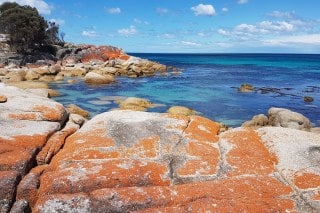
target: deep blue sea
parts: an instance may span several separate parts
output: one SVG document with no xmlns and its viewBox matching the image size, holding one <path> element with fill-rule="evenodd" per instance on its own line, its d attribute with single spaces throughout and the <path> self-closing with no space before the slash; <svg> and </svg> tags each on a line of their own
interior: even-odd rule
<svg viewBox="0 0 320 213">
<path fill-rule="evenodd" d="M 266 114 L 269 107 L 284 107 L 303 114 L 311 120 L 314 126 L 320 126 L 320 55 L 298 54 L 166 54 L 132 53 L 130 54 L 182 69 L 182 74 L 176 75 L 147 77 L 135 79 L 131 78 L 119 77 L 114 84 L 102 86 L 88 86 L 80 79 L 74 84 L 69 84 L 65 82 L 50 84 L 52 88 L 60 91 L 62 95 L 53 99 L 66 105 L 72 103 L 76 104 L 90 112 L 92 116 L 118 107 L 114 101 L 118 96 L 125 97 L 139 97 L 148 99 L 154 103 L 161 104 L 160 107 L 152 108 L 148 111 L 164 112 L 171 106 L 180 105 L 189 107 L 197 111 L 202 115 L 216 121 L 222 122 L 231 126 L 238 126 L 245 121 L 260 113 Z M 241 93 L 236 90 L 242 83 L 249 83 L 255 87 L 255 92 Z M 310 103 L 304 103 L 304 96 L 310 96 L 315 99 Z"/>
</svg>

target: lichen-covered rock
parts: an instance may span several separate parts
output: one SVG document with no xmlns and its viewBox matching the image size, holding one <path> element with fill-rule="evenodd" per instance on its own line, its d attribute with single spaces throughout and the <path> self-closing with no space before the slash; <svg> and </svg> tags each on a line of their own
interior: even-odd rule
<svg viewBox="0 0 320 213">
<path fill-rule="evenodd" d="M 25 176 L 36 164 L 36 155 L 42 148 L 53 133 L 59 130 L 64 123 L 67 117 L 67 111 L 63 106 L 47 98 L 41 97 L 17 88 L 0 83 L 0 93 L 4 95 L 8 98 L 6 102 L 0 104 L 0 190 L 0 212 L 9 212 L 11 207 L 16 199 L 16 192 L 17 186 L 21 178 Z M 24 208 L 24 203 L 16 203 L 13 210 L 18 211 Z"/>
<path fill-rule="evenodd" d="M 79 130 L 68 138 L 62 150 L 56 155 L 40 177 L 39 197 L 33 209 L 34 212 L 82 210 L 88 212 L 128 212 L 132 211 L 145 212 L 207 212 L 310 212 L 319 210 L 320 171 L 317 153 L 320 146 L 320 135 L 290 129 L 270 127 L 255 130 L 247 128 L 237 128 L 218 135 L 219 124 L 202 117 L 127 111 L 113 111 L 98 115 L 88 122 Z"/>
</svg>

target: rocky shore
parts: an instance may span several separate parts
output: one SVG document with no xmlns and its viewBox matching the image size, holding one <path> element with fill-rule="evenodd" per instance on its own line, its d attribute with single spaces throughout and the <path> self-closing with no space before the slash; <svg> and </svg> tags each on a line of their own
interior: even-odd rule
<svg viewBox="0 0 320 213">
<path fill-rule="evenodd" d="M 178 72 L 174 68 L 166 66 L 162 64 L 144 59 L 139 58 L 128 55 L 118 48 L 109 46 L 102 46 L 98 47 L 90 45 L 66 45 L 64 48 L 58 49 L 55 55 L 51 55 L 39 60 L 40 56 L 26 56 L 22 58 L 18 55 L 15 56 L 16 60 L 10 59 L 10 53 L 0 61 L 0 81 L 5 82 L 38 81 L 44 82 L 61 81 L 66 77 L 84 77 L 86 83 L 91 84 L 107 84 L 116 81 L 116 76 L 126 76 L 134 78 L 138 77 L 151 76 L 158 74 L 167 75 L 167 71 L 174 72 Z"/>
<path fill-rule="evenodd" d="M 52 100 L 21 89 L 0 83 L 0 212 L 207 212 L 320 212 L 320 134 L 311 132 L 310 122 L 302 115 L 288 110 L 273 108 L 265 117 L 261 115 L 248 122 L 241 127 L 220 132 L 221 125 L 204 117 L 179 113 L 175 110 L 165 114 L 123 110 L 102 113 L 88 121 L 80 115 L 72 114 L 62 105 Z"/>
<path fill-rule="evenodd" d="M 89 45 L 68 45 L 57 50 L 56 55 L 46 56 L 40 60 L 38 56 L 0 58 L 0 92 L 0 212 L 207 212 L 320 212 L 320 130 L 311 126 L 309 119 L 298 113 L 279 108 L 271 108 L 266 115 L 257 115 L 240 127 L 233 129 L 198 115 L 196 111 L 182 106 L 171 107 L 166 114 L 141 112 L 155 105 L 147 100 L 132 97 L 118 101 L 119 110 L 102 113 L 87 121 L 89 114 L 75 105 L 64 106 L 48 98 L 57 94 L 48 88 L 46 82 L 61 81 L 66 77 L 82 77 L 87 84 L 108 84 L 116 81 L 117 76 L 138 77 L 152 76 L 157 74 L 166 75 L 180 71 L 155 62 L 130 56 L 118 48 L 107 46 L 97 47 Z M 245 87 L 244 92 L 251 91 L 253 87 Z"/>
</svg>

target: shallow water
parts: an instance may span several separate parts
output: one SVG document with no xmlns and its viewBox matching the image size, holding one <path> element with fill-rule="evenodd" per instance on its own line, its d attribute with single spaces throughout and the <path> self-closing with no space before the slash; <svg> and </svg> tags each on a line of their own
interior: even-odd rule
<svg viewBox="0 0 320 213">
<path fill-rule="evenodd" d="M 133 79 L 129 78 L 117 78 L 117 83 L 101 86 L 88 86 L 80 78 L 75 84 L 61 83 L 50 83 L 51 88 L 58 90 L 62 95 L 53 99 L 66 105 L 72 103 L 76 104 L 88 110 L 92 116 L 117 107 L 115 101 L 121 97 L 128 97 L 132 96 L 144 98 L 161 105 L 157 108 L 152 108 L 148 111 L 165 112 L 170 106 L 181 105 L 192 108 L 204 116 L 231 126 L 238 126 L 245 121 L 250 119 L 254 115 L 262 113 L 266 114 L 268 109 L 273 106 L 287 108 L 302 113 L 310 119 L 315 126 L 320 126 L 320 55 L 256 54 L 132 54 L 136 56 L 156 61 L 183 69 L 182 75 L 170 75 L 166 77 L 160 76 Z M 245 82 L 255 86 L 255 92 L 239 93 L 236 88 Z M 312 103 L 304 103 L 303 96 L 310 96 L 315 99 Z"/>
</svg>

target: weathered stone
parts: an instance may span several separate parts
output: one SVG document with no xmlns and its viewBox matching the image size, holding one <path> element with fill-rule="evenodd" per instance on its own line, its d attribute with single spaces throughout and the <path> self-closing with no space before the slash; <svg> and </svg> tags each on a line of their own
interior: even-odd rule
<svg viewBox="0 0 320 213">
<path fill-rule="evenodd" d="M 256 115 L 249 121 L 247 121 L 242 124 L 242 127 L 260 127 L 267 126 L 269 124 L 269 120 L 267 116 L 263 114 L 258 114 L 260 115 Z"/>
<path fill-rule="evenodd" d="M 36 95 L 43 97 L 49 97 L 49 94 L 48 89 L 25 89 L 25 91 L 29 92 Z"/>
<path fill-rule="evenodd" d="M 71 135 L 79 129 L 80 127 L 79 125 L 72 122 L 68 122 L 65 127 L 61 130 L 59 131 L 54 133 L 49 139 L 46 144 L 42 149 L 37 156 L 37 164 L 39 165 L 48 164 L 53 156 L 56 155 L 64 144 L 67 137 Z"/>
<path fill-rule="evenodd" d="M 52 160 L 41 176 L 38 200 L 33 208 L 34 212 L 41 212 L 59 210 L 68 211 L 79 208 L 88 212 L 156 212 L 160 211 L 169 212 L 238 212 L 315 212 L 319 209 L 317 197 L 319 189 L 320 174 L 317 153 L 320 140 L 319 135 L 290 129 L 270 127 L 258 129 L 240 128 L 227 131 L 218 135 L 220 125 L 200 116 L 190 116 L 124 111 L 113 111 L 96 116 L 75 133 L 68 138 L 63 148 Z"/>
<path fill-rule="evenodd" d="M 20 177 L 18 173 L 14 171 L 0 171 L 0 212 L 2 212 L 6 213 L 10 211 L 11 206 L 12 206 L 15 199 L 16 189 L 17 184 L 19 181 Z"/>
<path fill-rule="evenodd" d="M 4 95 L 0 95 L 0 103 L 4 103 L 7 102 L 7 97 Z"/>
<path fill-rule="evenodd" d="M 90 115 L 89 112 L 74 104 L 69 104 L 67 107 L 67 108 L 71 114 L 77 114 L 83 116 L 81 117 L 89 118 Z"/>
<path fill-rule="evenodd" d="M 27 213 L 31 212 L 31 210 L 27 201 L 25 200 L 19 200 L 17 201 L 16 201 L 10 210 L 10 213 Z"/>
<path fill-rule="evenodd" d="M 133 97 L 130 97 L 124 100 L 120 100 L 119 102 L 119 105 L 120 109 L 128 110 L 143 111 L 148 110 L 146 109 L 152 107 L 152 103 L 149 101 L 145 99 Z"/>
<path fill-rule="evenodd" d="M 281 108 L 274 108 L 274 107 L 269 109 L 268 114 L 269 120 L 269 124 L 272 126 L 283 127 L 301 130 L 310 131 L 311 125 L 309 119 L 299 113 L 291 111 L 287 109 Z"/>
<path fill-rule="evenodd" d="M 37 80 L 40 78 L 40 74 L 34 70 L 28 70 L 26 73 L 25 79 L 28 81 Z"/>
<path fill-rule="evenodd" d="M 242 84 L 240 88 L 237 90 L 240 92 L 251 92 L 255 89 L 254 88 L 252 85 L 245 83 L 243 84 Z"/>
<path fill-rule="evenodd" d="M 44 75 L 40 77 L 39 80 L 39 81 L 46 82 L 50 82 L 54 81 L 55 76 L 51 75 Z"/>
<path fill-rule="evenodd" d="M 113 76 L 111 75 L 105 76 L 92 72 L 90 72 L 86 74 L 85 78 L 85 82 L 89 84 L 106 84 L 111 83 L 115 81 Z"/>
<path fill-rule="evenodd" d="M 6 82 L 18 82 L 23 81 L 25 80 L 26 72 L 23 70 L 18 70 L 14 71 L 10 71 L 6 76 L 7 79 Z"/>
<path fill-rule="evenodd" d="M 38 166 L 32 169 L 22 180 L 19 184 L 18 187 L 16 196 L 17 200 L 23 200 L 27 201 L 28 205 L 33 206 L 36 202 L 38 198 L 38 189 L 40 185 L 40 177 L 43 172 L 47 166 L 48 165 L 41 165 L 43 166 Z"/>
<path fill-rule="evenodd" d="M 14 82 L 6 83 L 7 85 L 17 87 L 21 89 L 48 89 L 48 85 L 47 83 L 39 82 L 24 81 L 22 82 Z"/>
<path fill-rule="evenodd" d="M 182 106 L 172 106 L 174 107 L 170 107 L 167 112 L 171 114 L 179 114 L 188 116 L 191 115 L 195 114 L 195 110 L 194 112 L 192 109 Z"/>
<path fill-rule="evenodd" d="M 315 101 L 313 100 L 315 99 L 309 96 L 305 96 L 304 98 L 304 102 L 308 102 L 307 103 Z"/>
</svg>

